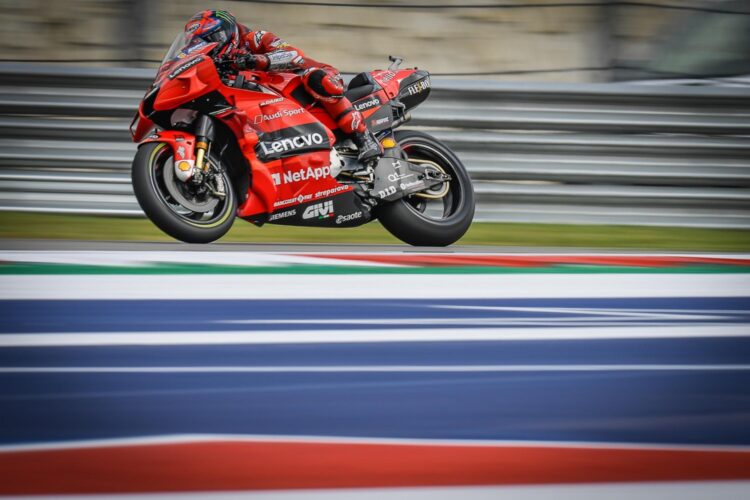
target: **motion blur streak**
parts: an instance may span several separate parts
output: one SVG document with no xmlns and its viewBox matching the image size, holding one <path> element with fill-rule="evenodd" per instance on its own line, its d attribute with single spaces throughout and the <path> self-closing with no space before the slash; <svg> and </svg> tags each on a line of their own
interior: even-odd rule
<svg viewBox="0 0 750 500">
<path fill-rule="evenodd" d="M 0 407 L 0 495 L 139 494 L 138 499 L 200 494 L 230 498 L 493 498 L 690 498 L 741 497 L 750 484 L 750 364 L 750 292 L 748 256 L 540 256 L 393 254 L 313 254 L 179 253 L 179 264 L 149 252 L 0 252 Z"/>
</svg>

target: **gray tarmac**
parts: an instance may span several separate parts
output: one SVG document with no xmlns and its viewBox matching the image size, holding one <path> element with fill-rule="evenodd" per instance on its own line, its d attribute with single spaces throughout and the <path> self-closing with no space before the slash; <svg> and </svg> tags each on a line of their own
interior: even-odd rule
<svg viewBox="0 0 750 500">
<path fill-rule="evenodd" d="M 190 244 L 178 242 L 93 241 L 28 239 L 0 239 L 0 250 L 9 251 L 142 251 L 239 252 L 266 252 L 270 253 L 285 252 L 295 253 L 306 252 L 377 253 L 381 252 L 458 254 L 467 253 L 550 253 L 573 254 L 577 253 L 598 254 L 705 254 L 722 254 L 715 252 L 678 252 L 656 251 L 645 249 L 604 249 L 537 247 L 491 246 L 477 245 L 456 245 L 448 247 L 414 247 L 403 244 L 388 245 L 324 243 L 233 243 Z"/>
</svg>

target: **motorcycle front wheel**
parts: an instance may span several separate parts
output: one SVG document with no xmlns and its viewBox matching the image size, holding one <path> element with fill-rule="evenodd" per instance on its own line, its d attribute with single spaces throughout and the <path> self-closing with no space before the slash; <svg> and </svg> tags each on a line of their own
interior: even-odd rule
<svg viewBox="0 0 750 500">
<path fill-rule="evenodd" d="M 423 193 L 418 193 L 379 207 L 377 216 L 384 227 L 395 236 L 405 242 L 415 246 L 447 246 L 453 244 L 463 236 L 471 225 L 475 209 L 475 198 L 470 178 L 464 166 L 452 151 L 439 140 L 423 132 L 408 130 L 395 132 L 395 138 L 405 155 L 407 160 L 435 165 L 451 178 L 446 185 L 438 186 Z"/>
<path fill-rule="evenodd" d="M 152 142 L 140 147 L 133 161 L 132 168 L 132 180 L 134 192 L 140 206 L 151 221 L 164 232 L 177 239 L 189 243 L 208 243 L 218 239 L 228 232 L 234 221 L 237 204 L 237 198 L 233 188 L 229 174 L 221 168 L 217 158 L 211 155 L 207 158 L 212 174 L 206 185 L 196 185 L 190 182 L 183 182 L 175 177 L 173 151 L 167 143 Z"/>
</svg>

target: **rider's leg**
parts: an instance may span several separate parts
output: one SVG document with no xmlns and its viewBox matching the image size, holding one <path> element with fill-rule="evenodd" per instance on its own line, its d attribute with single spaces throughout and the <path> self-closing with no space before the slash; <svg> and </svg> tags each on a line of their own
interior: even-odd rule
<svg viewBox="0 0 750 500">
<path fill-rule="evenodd" d="M 338 75 L 333 75 L 328 72 L 318 68 L 312 68 L 303 75 L 303 82 L 307 91 L 316 98 L 337 123 L 343 132 L 350 135 L 359 148 L 359 161 L 368 161 L 383 155 L 383 150 L 381 146 L 366 126 L 360 112 L 354 109 L 351 103 L 344 95 L 343 83 Z"/>
</svg>

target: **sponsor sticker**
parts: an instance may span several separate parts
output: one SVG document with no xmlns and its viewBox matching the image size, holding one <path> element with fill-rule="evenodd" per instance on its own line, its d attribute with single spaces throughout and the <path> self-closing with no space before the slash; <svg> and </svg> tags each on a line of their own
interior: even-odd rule
<svg viewBox="0 0 750 500">
<path fill-rule="evenodd" d="M 168 79 L 173 79 L 177 76 L 182 73 L 201 62 L 203 59 L 203 57 L 197 57 L 182 64 L 176 68 L 168 75 Z"/>
<path fill-rule="evenodd" d="M 293 203 L 301 203 L 312 199 L 312 194 L 306 195 L 300 195 L 294 198 L 283 200 L 277 201 L 274 203 L 274 207 L 284 206 Z"/>
<path fill-rule="evenodd" d="M 382 84 L 383 83 L 387 83 L 391 81 L 396 75 L 396 73 L 392 71 L 386 71 L 381 77 Z"/>
<path fill-rule="evenodd" d="M 257 155 L 261 161 L 269 161 L 284 157 L 330 148 L 328 137 L 321 132 L 314 132 L 304 133 L 304 129 L 297 127 L 286 129 L 286 134 L 297 132 L 297 134 L 273 140 L 263 140 L 258 143 L 255 148 Z"/>
<path fill-rule="evenodd" d="M 307 207 L 303 213 L 302 218 L 307 219 L 315 218 L 322 219 L 333 217 L 335 216 L 333 204 L 333 201 L 329 200 L 324 202 L 311 205 Z"/>
<path fill-rule="evenodd" d="M 188 56 L 194 52 L 208 45 L 208 43 L 204 41 L 200 41 L 200 42 L 190 46 L 185 49 L 181 50 L 183 51 L 178 55 L 178 58 L 182 59 Z"/>
<path fill-rule="evenodd" d="M 354 104 L 354 108 L 358 111 L 362 111 L 381 105 L 380 99 L 376 96 L 365 101 L 361 101 Z"/>
<path fill-rule="evenodd" d="M 351 214 L 345 215 L 340 215 L 336 218 L 335 222 L 337 225 L 340 224 L 354 220 L 360 219 L 363 215 L 361 211 L 358 211 Z"/>
<path fill-rule="evenodd" d="M 389 118 L 388 117 L 384 117 L 376 120 L 373 120 L 370 122 L 372 127 L 376 126 L 389 122 Z"/>
<path fill-rule="evenodd" d="M 297 211 L 296 209 L 290 209 L 292 210 L 288 210 L 281 212 L 275 213 L 270 215 L 268 220 L 269 222 L 277 220 L 283 219 L 294 216 L 296 215 Z"/>
<path fill-rule="evenodd" d="M 426 78 L 413 84 L 406 88 L 406 90 L 410 95 L 414 95 L 423 92 L 431 87 L 430 79 Z"/>
<path fill-rule="evenodd" d="M 274 39 L 269 45 L 274 48 L 279 49 L 283 48 L 291 46 L 290 45 L 290 44 L 283 40 L 279 38 Z"/>
<path fill-rule="evenodd" d="M 272 121 L 281 118 L 287 118 L 295 116 L 305 112 L 304 108 L 298 108 L 294 109 L 286 109 L 277 111 L 272 114 L 264 114 L 256 115 L 254 119 L 254 124 L 259 124 L 265 121 Z"/>
<path fill-rule="evenodd" d="M 327 197 L 344 191 L 348 191 L 350 189 L 349 186 L 343 185 L 338 185 L 336 187 L 316 192 L 314 197 L 315 199 Z"/>
<path fill-rule="evenodd" d="M 266 55 L 269 59 L 269 63 L 271 67 L 276 66 L 283 66 L 295 61 L 300 57 L 296 51 L 282 51 L 273 52 Z"/>
<path fill-rule="evenodd" d="M 414 174 L 401 175 L 397 173 L 392 173 L 387 176 L 388 181 L 394 183 L 406 178 L 415 176 L 414 175 Z"/>
<path fill-rule="evenodd" d="M 414 181 L 406 183 L 401 183 L 400 186 L 401 190 L 405 190 L 415 186 L 421 184 L 421 181 L 417 180 L 418 181 Z"/>
<path fill-rule="evenodd" d="M 279 97 L 270 100 L 264 101 L 259 104 L 259 106 L 263 106 L 277 103 L 283 101 L 284 99 L 283 97 Z"/>
<path fill-rule="evenodd" d="M 272 174 L 278 176 L 279 176 L 279 184 L 283 183 L 284 184 L 288 183 L 315 180 L 330 176 L 330 169 L 329 165 L 324 167 L 307 167 L 309 168 L 293 171 L 288 171 L 283 173 L 283 177 L 279 174 Z"/>
<path fill-rule="evenodd" d="M 396 186 L 389 186 L 384 189 L 385 190 L 380 190 L 377 192 L 377 196 L 382 199 L 392 195 L 396 194 L 398 190 L 397 190 Z"/>
<path fill-rule="evenodd" d="M 259 143 L 261 150 L 268 156 L 280 153 L 285 153 L 303 149 L 315 145 L 323 145 L 325 141 L 321 133 L 313 133 L 311 134 L 301 135 L 290 138 L 286 138 L 274 141 L 263 141 Z"/>
<path fill-rule="evenodd" d="M 257 31 L 254 35 L 254 40 L 256 47 L 260 47 L 261 45 L 262 39 L 266 32 L 264 31 Z"/>
</svg>

